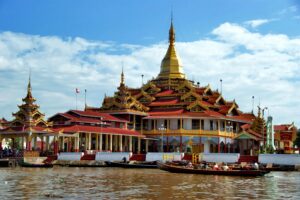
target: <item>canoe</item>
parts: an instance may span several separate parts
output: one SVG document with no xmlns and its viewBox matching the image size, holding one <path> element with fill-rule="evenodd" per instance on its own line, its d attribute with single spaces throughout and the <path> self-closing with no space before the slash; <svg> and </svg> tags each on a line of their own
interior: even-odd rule
<svg viewBox="0 0 300 200">
<path fill-rule="evenodd" d="M 122 162 L 116 162 L 106 161 L 107 166 L 112 167 L 130 168 L 157 168 L 157 166 L 156 162 L 144 162 L 138 163 Z"/>
<path fill-rule="evenodd" d="M 213 175 L 217 175 L 236 176 L 263 176 L 271 171 L 261 170 L 226 170 L 228 171 L 222 170 L 202 169 L 188 168 L 185 166 L 172 165 L 171 163 L 165 163 L 157 162 L 159 169 L 170 172 L 175 173 L 179 173 L 196 174 Z"/>
<path fill-rule="evenodd" d="M 52 168 L 53 166 L 53 164 L 49 163 L 37 164 L 35 163 L 21 162 L 18 164 L 22 167 L 35 168 Z"/>
</svg>

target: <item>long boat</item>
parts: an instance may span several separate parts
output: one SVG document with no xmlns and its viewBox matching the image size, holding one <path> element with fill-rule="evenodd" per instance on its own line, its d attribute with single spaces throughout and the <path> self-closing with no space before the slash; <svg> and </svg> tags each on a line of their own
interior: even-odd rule
<svg viewBox="0 0 300 200">
<path fill-rule="evenodd" d="M 144 162 L 138 163 L 122 162 L 115 162 L 107 161 L 105 162 L 107 166 L 112 167 L 130 168 L 157 168 L 157 163 L 155 162 Z"/>
<path fill-rule="evenodd" d="M 52 168 L 53 166 L 53 164 L 49 163 L 33 163 L 25 162 L 21 162 L 18 164 L 22 167 L 35 168 Z"/>
<path fill-rule="evenodd" d="M 196 174 L 213 175 L 217 175 L 236 176 L 263 176 L 268 173 L 271 171 L 261 170 L 225 170 L 221 170 L 205 169 L 201 169 L 189 168 L 185 166 L 172 165 L 171 163 L 164 163 L 158 162 L 158 167 L 162 170 L 174 173 L 179 173 Z"/>
</svg>

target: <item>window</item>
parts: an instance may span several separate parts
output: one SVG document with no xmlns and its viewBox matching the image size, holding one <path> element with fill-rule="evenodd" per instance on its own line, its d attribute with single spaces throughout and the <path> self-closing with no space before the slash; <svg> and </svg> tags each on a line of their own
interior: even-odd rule
<svg viewBox="0 0 300 200">
<path fill-rule="evenodd" d="M 210 130 L 213 130 L 213 120 L 210 120 Z"/>
<path fill-rule="evenodd" d="M 192 129 L 195 130 L 200 129 L 200 120 L 198 119 L 192 119 Z"/>
</svg>

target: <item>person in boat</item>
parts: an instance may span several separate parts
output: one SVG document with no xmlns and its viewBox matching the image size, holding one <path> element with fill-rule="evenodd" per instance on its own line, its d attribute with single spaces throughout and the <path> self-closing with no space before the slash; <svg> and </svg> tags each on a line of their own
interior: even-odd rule
<svg viewBox="0 0 300 200">
<path fill-rule="evenodd" d="M 213 170 L 219 170 L 219 167 L 217 163 L 215 163 L 214 167 L 213 165 Z"/>
<path fill-rule="evenodd" d="M 193 164 L 190 162 L 185 166 L 188 168 L 194 168 Z"/>
<path fill-rule="evenodd" d="M 257 162 L 255 162 L 253 166 L 253 167 L 255 170 L 259 170 L 259 166 Z"/>
<path fill-rule="evenodd" d="M 124 158 L 122 159 L 125 164 L 127 161 L 126 157 L 122 157 Z"/>
<path fill-rule="evenodd" d="M 222 167 L 222 170 L 227 171 L 229 170 L 229 168 L 226 162 Z"/>
</svg>

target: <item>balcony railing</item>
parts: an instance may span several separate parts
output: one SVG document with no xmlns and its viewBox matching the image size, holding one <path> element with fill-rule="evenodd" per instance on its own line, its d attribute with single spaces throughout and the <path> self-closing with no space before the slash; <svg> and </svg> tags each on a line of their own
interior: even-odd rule
<svg viewBox="0 0 300 200">
<path fill-rule="evenodd" d="M 169 129 L 165 130 L 143 130 L 143 134 L 148 135 L 161 135 L 161 134 L 173 136 L 171 135 L 187 135 L 202 136 L 200 135 L 207 136 L 216 136 L 229 137 L 233 137 L 236 135 L 232 132 L 230 132 L 215 130 L 190 130 L 182 129 L 172 130 Z"/>
</svg>

